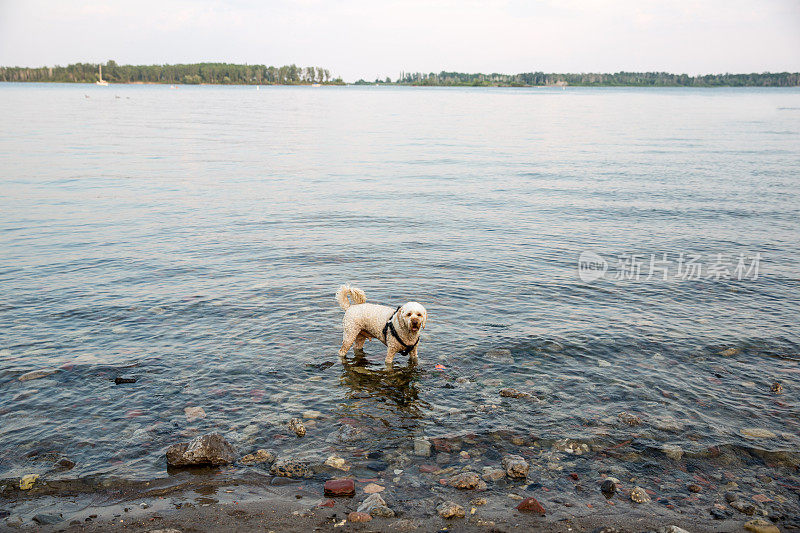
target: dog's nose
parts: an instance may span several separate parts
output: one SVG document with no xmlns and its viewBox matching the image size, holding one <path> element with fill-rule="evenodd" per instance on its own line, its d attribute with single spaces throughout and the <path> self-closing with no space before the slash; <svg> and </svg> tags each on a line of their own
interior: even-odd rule
<svg viewBox="0 0 800 533">
<path fill-rule="evenodd" d="M 420 321 L 417 319 L 411 319 L 411 323 L 413 327 L 419 327 Z"/>
</svg>

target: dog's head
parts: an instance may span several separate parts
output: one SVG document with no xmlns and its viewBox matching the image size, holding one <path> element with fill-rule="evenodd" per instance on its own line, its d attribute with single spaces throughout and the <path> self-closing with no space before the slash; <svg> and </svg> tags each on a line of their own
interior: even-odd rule
<svg viewBox="0 0 800 533">
<path fill-rule="evenodd" d="M 408 302 L 401 307 L 398 314 L 400 321 L 406 329 L 414 333 L 418 332 L 425 327 L 427 319 L 427 311 L 422 305 L 416 302 Z"/>
</svg>

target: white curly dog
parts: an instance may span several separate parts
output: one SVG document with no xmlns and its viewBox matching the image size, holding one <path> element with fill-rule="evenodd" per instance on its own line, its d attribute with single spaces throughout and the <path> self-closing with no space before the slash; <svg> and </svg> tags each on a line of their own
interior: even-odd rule
<svg viewBox="0 0 800 533">
<path fill-rule="evenodd" d="M 427 310 L 418 302 L 408 302 L 395 309 L 387 306 L 367 303 L 365 294 L 362 290 L 343 284 L 336 293 L 336 298 L 340 306 L 345 312 L 343 320 L 343 342 L 338 354 L 343 362 L 350 347 L 354 345 L 354 352 L 362 351 L 366 339 L 377 338 L 388 347 L 385 361 L 387 367 L 391 366 L 396 354 L 409 355 L 409 362 L 416 363 L 421 330 L 425 327 L 427 319 Z"/>
</svg>

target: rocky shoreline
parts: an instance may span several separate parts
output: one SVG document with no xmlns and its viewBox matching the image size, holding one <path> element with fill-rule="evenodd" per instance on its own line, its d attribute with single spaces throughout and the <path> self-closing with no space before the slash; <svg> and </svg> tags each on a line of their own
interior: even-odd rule
<svg viewBox="0 0 800 533">
<path fill-rule="evenodd" d="M 279 456 L 274 450 L 258 449 L 243 455 L 220 434 L 210 433 L 167 447 L 164 457 L 173 476 L 161 481 L 133 483 L 68 484 L 30 476 L 2 484 L 2 517 L 7 528 L 47 527 L 55 530 L 98 531 L 109 525 L 147 531 L 156 521 L 181 530 L 206 531 L 246 529 L 258 522 L 275 528 L 332 527 L 358 528 L 373 521 L 377 530 L 426 530 L 444 527 L 455 530 L 510 531 L 532 528 L 545 531 L 653 531 L 662 532 L 747 530 L 759 533 L 800 530 L 797 508 L 800 480 L 796 476 L 777 481 L 762 475 L 755 481 L 764 487 L 758 494 L 738 483 L 736 476 L 723 470 L 716 479 L 697 474 L 682 488 L 661 481 L 661 494 L 653 489 L 653 480 L 614 477 L 615 468 L 588 479 L 584 473 L 565 471 L 550 454 L 550 464 L 542 465 L 531 452 L 531 442 L 512 436 L 520 454 L 481 447 L 475 438 L 415 438 L 409 450 L 372 451 L 357 463 L 334 454 L 320 462 Z M 580 458 L 595 453 L 588 444 L 566 439 L 551 446 L 558 453 Z M 79 512 L 70 512 L 68 504 L 59 512 L 59 499 L 90 500 L 103 493 L 103 504 L 88 504 Z M 56 503 L 49 512 L 30 512 L 44 500 Z M 290 423 L 300 439 L 298 418 Z M 675 461 L 678 471 L 687 472 L 686 465 Z M 684 458 L 671 449 L 672 460 Z M 745 486 L 753 479 L 740 479 Z M 629 474 L 617 467 L 618 475 Z"/>
</svg>

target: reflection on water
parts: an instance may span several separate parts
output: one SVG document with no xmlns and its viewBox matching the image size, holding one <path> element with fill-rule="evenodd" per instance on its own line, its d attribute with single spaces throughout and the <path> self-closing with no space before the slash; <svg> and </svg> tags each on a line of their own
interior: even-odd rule
<svg viewBox="0 0 800 533">
<path fill-rule="evenodd" d="M 799 361 L 800 209 L 797 90 L 465 89 L 272 88 L 256 92 L 234 87 L 197 87 L 173 92 L 160 87 L 121 87 L 84 99 L 82 86 L 0 85 L 0 132 L 1 168 L 0 253 L 0 476 L 10 479 L 37 472 L 50 482 L 79 479 L 150 479 L 165 475 L 164 447 L 208 431 L 222 432 L 244 455 L 262 447 L 317 464 L 339 453 L 367 478 L 430 463 L 449 468 L 495 466 L 503 452 L 526 456 L 541 487 L 575 490 L 563 474 L 639 476 L 673 504 L 695 475 L 723 487 L 733 475 L 742 490 L 774 490 L 774 501 L 791 496 L 800 448 Z M 378 342 L 363 357 L 338 363 L 342 314 L 332 294 L 343 281 L 363 287 L 370 302 L 394 305 L 413 299 L 426 305 L 430 316 L 415 369 L 399 359 L 392 374 L 384 371 Z M 627 254 L 763 254 L 758 280 L 579 280 L 576 260 L 586 250 L 611 259 Z M 291 417 L 303 417 L 309 433 L 300 440 L 285 427 Z M 432 440 L 431 457 L 414 455 L 413 438 Z M 31 370 L 52 370 L 35 379 L 18 379 Z M 502 388 L 513 388 L 530 396 L 500 396 Z M 56 467 L 63 458 L 75 463 L 71 469 Z"/>
</svg>

